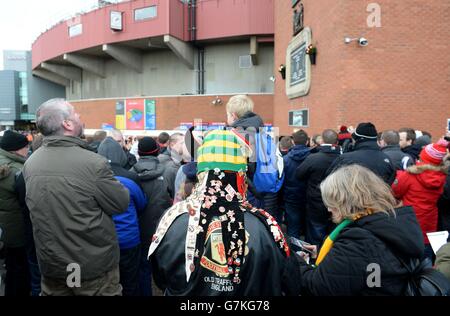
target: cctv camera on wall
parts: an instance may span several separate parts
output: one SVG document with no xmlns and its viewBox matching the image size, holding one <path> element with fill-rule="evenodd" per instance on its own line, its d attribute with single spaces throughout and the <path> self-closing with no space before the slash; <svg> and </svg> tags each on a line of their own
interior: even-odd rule
<svg viewBox="0 0 450 316">
<path fill-rule="evenodd" d="M 345 44 L 348 44 L 352 42 L 357 40 L 359 44 L 359 45 L 363 47 L 368 45 L 368 40 L 365 38 L 364 37 L 356 38 L 345 37 L 344 40 Z"/>
<path fill-rule="evenodd" d="M 361 37 L 360 39 L 359 37 L 359 45 L 362 46 L 367 46 L 368 44 L 368 40 L 365 38 Z"/>
</svg>

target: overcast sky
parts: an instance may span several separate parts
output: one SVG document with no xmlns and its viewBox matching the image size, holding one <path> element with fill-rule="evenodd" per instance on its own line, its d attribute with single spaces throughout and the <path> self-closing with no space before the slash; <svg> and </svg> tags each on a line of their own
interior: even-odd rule
<svg viewBox="0 0 450 316">
<path fill-rule="evenodd" d="M 49 27 L 65 17 L 69 17 L 80 11 L 89 11 L 99 2 L 96 0 L 0 0 L 0 70 L 3 70 L 3 50 L 31 50 L 31 45 L 37 37 Z M 113 3 L 118 1 L 109 1 Z"/>
</svg>

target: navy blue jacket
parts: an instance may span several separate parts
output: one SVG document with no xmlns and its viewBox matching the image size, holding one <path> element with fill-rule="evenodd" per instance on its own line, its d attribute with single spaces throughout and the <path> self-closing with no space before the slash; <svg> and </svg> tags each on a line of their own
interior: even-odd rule
<svg viewBox="0 0 450 316">
<path fill-rule="evenodd" d="M 304 145 L 297 145 L 292 147 L 287 155 L 283 157 L 284 161 L 284 168 L 285 178 L 283 186 L 284 190 L 284 200 L 290 202 L 299 202 L 303 199 L 305 199 L 306 191 L 305 193 L 306 187 L 304 182 L 300 181 L 296 178 L 296 171 L 297 169 L 310 153 L 310 149 Z"/>
<path fill-rule="evenodd" d="M 119 242 L 120 249 L 127 249 L 135 247 L 140 243 L 140 233 L 138 219 L 138 214 L 144 210 L 147 204 L 147 200 L 141 188 L 133 181 L 127 178 L 119 176 L 114 176 L 121 184 L 127 188 L 130 194 L 130 201 L 126 212 L 112 216 L 114 222 Z"/>
</svg>

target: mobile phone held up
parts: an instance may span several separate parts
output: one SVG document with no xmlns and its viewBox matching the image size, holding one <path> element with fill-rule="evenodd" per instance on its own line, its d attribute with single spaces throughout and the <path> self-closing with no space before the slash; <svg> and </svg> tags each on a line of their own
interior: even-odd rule
<svg viewBox="0 0 450 316">
<path fill-rule="evenodd" d="M 290 237 L 289 239 L 291 248 L 296 252 L 302 251 L 307 253 L 310 255 L 314 254 L 313 253 L 312 251 L 304 247 L 304 245 L 310 245 L 310 244 L 306 242 L 301 240 L 294 237 Z"/>
</svg>

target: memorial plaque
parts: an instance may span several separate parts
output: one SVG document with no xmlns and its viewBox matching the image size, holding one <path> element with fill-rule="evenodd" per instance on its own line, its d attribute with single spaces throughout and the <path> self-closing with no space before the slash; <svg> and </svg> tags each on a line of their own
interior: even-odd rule
<svg viewBox="0 0 450 316">
<path fill-rule="evenodd" d="M 303 44 L 291 52 L 291 61 L 290 84 L 291 87 L 300 83 L 304 82 L 306 79 L 306 67 L 305 63 L 306 49 L 306 45 L 304 42 Z"/>
<path fill-rule="evenodd" d="M 306 53 L 306 49 L 311 43 L 311 29 L 307 26 L 295 37 L 290 41 L 286 54 L 286 94 L 291 99 L 306 95 L 309 93 L 311 81 L 311 63 Z"/>
</svg>

